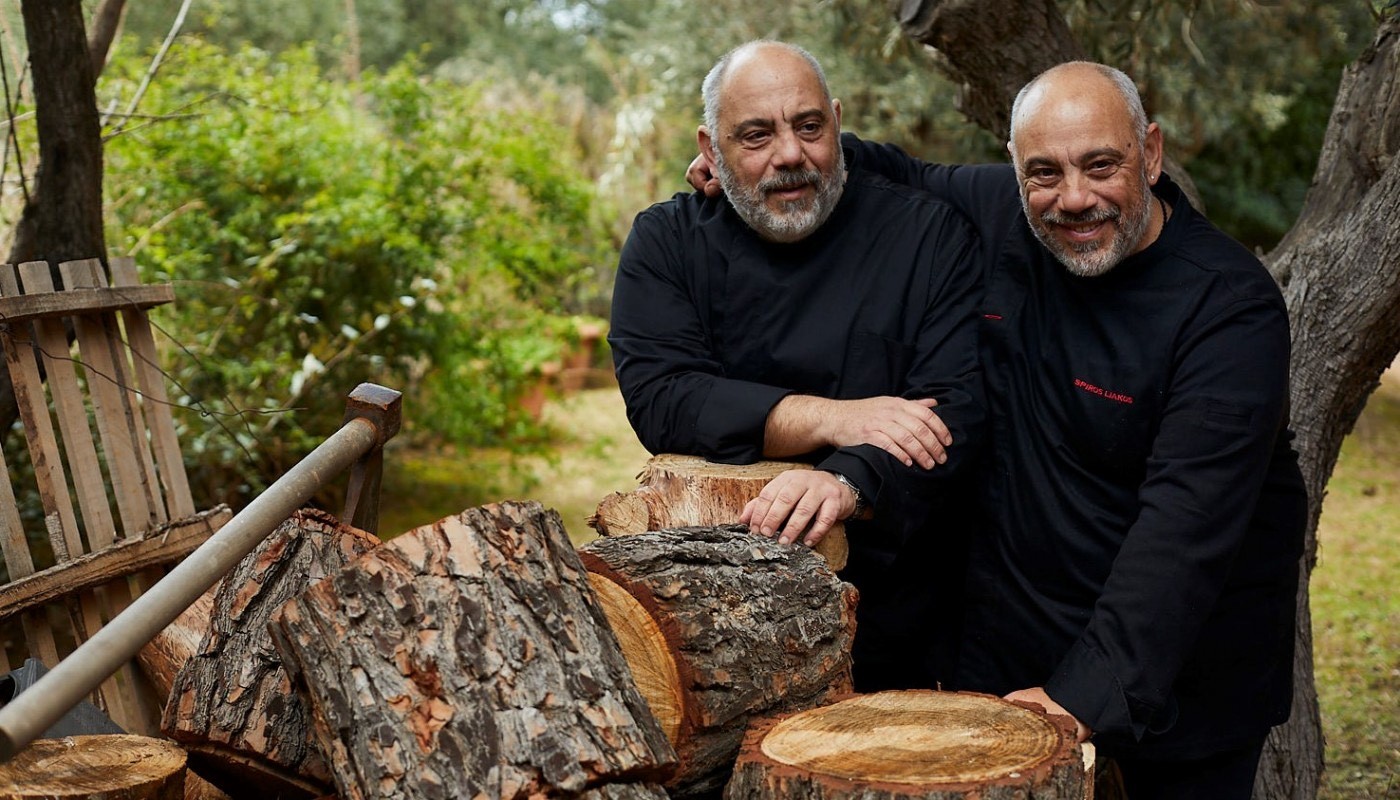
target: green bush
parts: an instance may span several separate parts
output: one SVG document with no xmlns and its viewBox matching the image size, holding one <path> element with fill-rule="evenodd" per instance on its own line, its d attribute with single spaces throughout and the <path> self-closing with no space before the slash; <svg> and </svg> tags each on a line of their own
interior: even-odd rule
<svg viewBox="0 0 1400 800">
<path fill-rule="evenodd" d="M 465 445 L 526 443 L 540 431 L 513 403 L 543 362 L 559 357 L 569 314 L 596 288 L 596 269 L 615 260 L 571 141 L 542 108 L 489 101 L 491 87 L 423 77 L 412 60 L 353 86 L 324 78 L 308 48 L 273 56 L 250 48 L 232 54 L 193 39 L 173 50 L 143 101 L 143 118 L 116 122 L 106 147 L 109 248 L 136 256 L 145 280 L 176 283 L 177 307 L 156 317 L 177 344 L 164 352 L 181 402 L 210 412 L 181 415 L 184 450 L 208 500 L 235 500 L 276 477 L 339 425 L 347 391 L 366 380 L 405 391 L 405 421 L 410 432 Z M 148 61 L 135 57 L 109 65 L 98 96 L 128 98 Z"/>
</svg>

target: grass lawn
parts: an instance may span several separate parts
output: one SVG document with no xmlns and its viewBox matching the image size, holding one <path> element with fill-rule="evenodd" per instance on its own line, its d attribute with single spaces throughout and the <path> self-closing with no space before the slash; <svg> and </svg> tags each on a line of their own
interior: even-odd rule
<svg viewBox="0 0 1400 800">
<path fill-rule="evenodd" d="M 1327 746 L 1322 798 L 1400 798 L 1400 378 L 1392 373 L 1370 401 L 1353 434 L 1348 437 L 1332 479 L 1319 530 L 1320 558 L 1311 583 L 1317 681 Z M 559 511 L 573 540 L 579 544 L 595 536 L 585 521 L 606 493 L 635 488 L 635 476 L 647 457 L 627 423 L 616 389 L 598 389 L 571 395 L 548 405 L 545 415 L 562 437 L 553 459 L 528 459 L 512 473 L 505 453 L 487 451 L 426 453 L 402 448 L 387 456 L 381 528 L 385 533 L 402 531 L 485 502 L 509 498 L 536 499 Z"/>
<path fill-rule="evenodd" d="M 1331 800 L 1346 798 L 1400 798 L 1400 380 L 1393 370 L 1372 398 L 1352 434 L 1347 439 L 1329 485 L 1319 529 L 1319 558 L 1311 583 L 1316 675 L 1326 743 L 1326 771 L 1321 797 Z"/>
</svg>

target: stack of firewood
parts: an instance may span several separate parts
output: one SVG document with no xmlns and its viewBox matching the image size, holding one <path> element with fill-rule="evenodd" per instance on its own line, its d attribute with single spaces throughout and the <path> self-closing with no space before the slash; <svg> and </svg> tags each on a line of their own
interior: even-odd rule
<svg viewBox="0 0 1400 800">
<path fill-rule="evenodd" d="M 756 537 L 737 525 L 703 525 L 599 539 L 575 550 L 556 514 L 533 502 L 506 502 L 465 511 L 384 542 L 312 510 L 296 514 L 142 653 L 142 663 L 159 691 L 169 691 L 161 730 L 188 755 L 189 797 L 496 798 L 554 797 L 615 798 L 717 797 L 726 788 L 729 797 L 960 797 L 996 786 L 1033 798 L 1083 797 L 1084 771 L 1066 725 L 994 698 L 929 692 L 850 695 L 850 649 L 857 596 L 813 551 Z M 981 742 L 960 733 L 974 717 L 992 721 Z"/>
</svg>

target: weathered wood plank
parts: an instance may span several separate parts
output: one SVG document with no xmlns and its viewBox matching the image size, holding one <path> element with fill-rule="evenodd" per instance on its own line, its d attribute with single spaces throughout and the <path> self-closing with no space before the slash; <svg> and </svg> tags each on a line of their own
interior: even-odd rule
<svg viewBox="0 0 1400 800">
<path fill-rule="evenodd" d="M 6 480 L 0 483 L 0 551 L 3 555 L 11 581 L 31 575 L 35 571 L 33 561 L 23 529 L 4 452 L 0 449 L 0 469 L 6 474 Z M 57 649 L 53 634 L 43 609 L 22 613 L 21 620 L 29 655 L 52 667 L 58 662 Z M 6 269 L 6 265 L 0 265 L 0 270 Z"/>
<path fill-rule="evenodd" d="M 157 525 L 157 519 L 150 509 L 138 462 L 137 447 L 126 424 L 123 407 L 123 393 L 114 382 L 117 378 L 117 371 L 109 349 L 104 326 L 99 318 L 83 314 L 74 320 L 80 351 L 88 378 L 88 389 L 94 408 L 95 418 L 117 504 L 123 536 L 132 538 Z M 65 262 L 60 267 L 65 286 L 86 287 L 95 283 L 90 262 Z"/>
<path fill-rule="evenodd" d="M 0 588 L 0 621 L 20 612 L 78 590 L 90 588 L 150 567 L 167 565 L 179 560 L 199 546 L 232 516 L 231 509 L 222 505 L 151 532 L 143 539 L 123 540 L 111 547 L 21 578 Z"/>
<path fill-rule="evenodd" d="M 149 429 L 144 417 L 142 397 L 137 385 L 129 358 L 131 351 L 122 335 L 122 329 L 116 313 L 106 312 L 95 316 L 100 321 L 114 372 L 113 376 L 118 387 L 123 422 L 134 445 L 141 485 L 154 524 L 163 524 L 171 519 L 164 504 L 151 448 L 152 444 Z M 78 262 L 80 272 L 86 270 L 87 279 L 98 288 L 107 288 L 107 277 L 101 263 L 96 258 Z"/>
<path fill-rule="evenodd" d="M 32 325 L 10 323 L 0 339 L 10 373 L 17 406 L 26 435 L 36 482 L 45 513 L 45 524 L 56 560 L 66 560 L 70 553 L 81 553 L 77 524 L 52 423 L 44 394 L 44 387 L 32 349 L 34 343 Z M 0 293 L 10 296 L 19 294 L 17 275 L 10 269 L 0 270 Z"/>
<path fill-rule="evenodd" d="M 0 297 L 0 316 L 11 322 L 27 322 L 35 319 L 59 317 L 88 313 L 114 312 L 133 308 L 142 309 L 173 302 L 175 295 L 170 285 L 147 285 L 136 287 L 71 289 L 49 295 L 21 295 Z"/>
<path fill-rule="evenodd" d="M 155 344 L 151 325 L 145 314 L 137 310 L 123 310 L 123 319 L 141 390 L 147 400 L 147 414 L 168 513 L 173 520 L 191 516 L 195 510 L 169 403 L 164 376 L 159 367 L 159 354 Z M 122 257 L 111 260 L 112 281 L 115 287 L 122 290 L 140 286 L 134 258 Z"/>
<path fill-rule="evenodd" d="M 11 326 L 4 338 L 4 349 L 45 515 L 45 521 L 57 566 L 85 554 L 61 456 L 34 350 L 37 334 L 37 322 Z M 89 593 L 66 592 L 70 597 L 68 609 L 72 634 L 76 641 L 82 641 L 101 628 L 103 621 L 97 599 Z M 101 696 L 93 698 L 99 705 L 124 718 L 128 707 L 134 703 L 136 697 L 113 677 L 103 682 Z M 14 272 L 5 269 L 0 284 L 6 295 L 18 295 L 19 289 Z M 20 266 L 20 277 L 34 275 L 35 263 Z M 45 358 L 67 353 L 67 343 L 64 337 L 59 353 L 43 353 Z M 47 264 L 40 266 L 47 274 Z"/>
<path fill-rule="evenodd" d="M 34 323 L 68 461 L 88 542 L 95 551 L 114 543 L 115 523 L 112 517 L 97 452 L 73 361 L 69 356 L 70 348 L 64 324 L 59 318 L 43 318 Z M 29 262 L 18 266 L 26 293 L 33 295 L 55 291 L 48 262 Z"/>
</svg>

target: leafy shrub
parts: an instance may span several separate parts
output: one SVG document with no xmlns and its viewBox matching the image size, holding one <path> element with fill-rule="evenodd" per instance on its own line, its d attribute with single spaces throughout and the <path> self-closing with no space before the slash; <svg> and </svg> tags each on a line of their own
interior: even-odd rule
<svg viewBox="0 0 1400 800">
<path fill-rule="evenodd" d="M 172 51 L 141 107 L 152 119 L 116 120 L 106 148 L 109 248 L 135 255 L 147 281 L 173 281 L 179 298 L 172 317 L 156 317 L 179 345 L 164 353 L 182 401 L 211 413 L 182 415 L 184 449 L 209 500 L 236 499 L 280 474 L 339 425 L 346 393 L 363 380 L 405 390 L 405 423 L 412 433 L 467 445 L 527 442 L 540 431 L 513 403 L 541 363 L 557 357 L 568 316 L 594 288 L 596 267 L 616 258 L 597 221 L 593 192 L 567 136 L 545 110 L 488 103 L 487 87 L 424 77 L 411 60 L 353 86 L 323 78 L 308 48 L 273 56 L 250 48 L 231 53 L 192 39 Z M 98 96 L 129 97 L 148 61 L 135 57 L 109 65 Z"/>
</svg>

